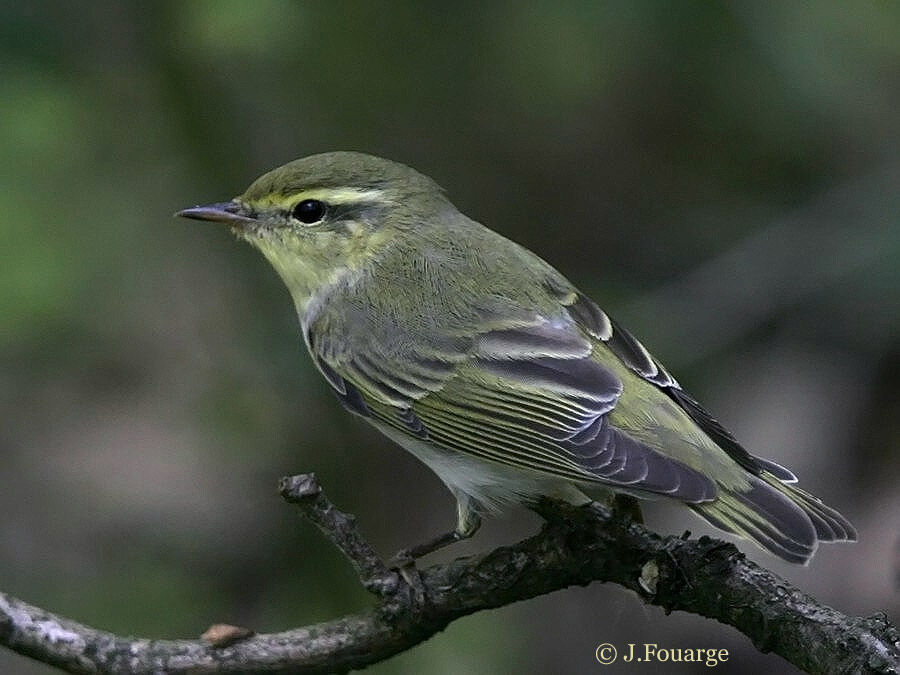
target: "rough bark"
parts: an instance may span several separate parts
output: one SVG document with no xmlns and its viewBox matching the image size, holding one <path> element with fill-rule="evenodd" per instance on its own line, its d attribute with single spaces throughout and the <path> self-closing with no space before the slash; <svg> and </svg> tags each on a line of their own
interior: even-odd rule
<svg viewBox="0 0 900 675">
<path fill-rule="evenodd" d="M 99 631 L 0 593 L 0 645 L 71 672 L 155 673 L 281 672 L 302 673 L 344 672 L 378 662 L 424 641 L 459 617 L 576 585 L 585 585 L 594 581 L 613 582 L 635 591 L 644 601 L 666 609 L 691 612 L 731 625 L 749 637 L 761 651 L 776 653 L 810 673 L 858 672 L 900 673 L 900 632 L 882 615 L 854 618 L 822 605 L 772 573 L 745 559 L 734 546 L 709 538 L 662 537 L 599 506 L 578 509 L 550 502 L 538 506 L 547 523 L 537 535 L 508 547 L 419 571 L 411 566 L 398 571 L 385 565 L 356 529 L 354 517 L 337 509 L 322 493 L 312 474 L 283 479 L 282 496 L 299 507 L 351 561 L 365 587 L 377 597 L 370 610 L 323 623 L 266 635 L 218 629 L 202 640 L 155 640 L 120 636 Z"/>
</svg>

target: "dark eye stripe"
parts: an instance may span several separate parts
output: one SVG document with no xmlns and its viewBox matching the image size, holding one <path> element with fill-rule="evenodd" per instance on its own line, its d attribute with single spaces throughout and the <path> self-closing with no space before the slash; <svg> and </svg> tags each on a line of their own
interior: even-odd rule
<svg viewBox="0 0 900 675">
<path fill-rule="evenodd" d="M 374 216 L 385 207 L 385 203 L 368 200 L 366 201 L 361 201 L 338 203 L 333 203 L 328 205 L 328 219 L 335 222 L 346 220 L 367 220 L 371 222 L 375 219 Z"/>
</svg>

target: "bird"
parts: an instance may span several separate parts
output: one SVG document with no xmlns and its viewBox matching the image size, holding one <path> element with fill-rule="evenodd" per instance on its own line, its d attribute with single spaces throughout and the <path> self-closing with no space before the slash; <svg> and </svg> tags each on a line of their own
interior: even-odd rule
<svg viewBox="0 0 900 675">
<path fill-rule="evenodd" d="M 717 528 L 749 540 L 783 560 L 806 565 L 820 542 L 856 541 L 857 531 L 841 514 L 798 486 L 795 474 L 774 461 L 751 453 L 679 384 L 667 369 L 629 332 L 541 257 L 461 213 L 434 180 L 403 164 L 363 153 L 340 151 L 306 156 L 263 174 L 235 199 L 180 210 L 178 216 L 223 224 L 260 251 L 283 280 L 295 306 L 303 339 L 316 367 L 343 405 L 426 464 L 456 497 L 456 527 L 405 552 L 415 559 L 475 534 L 484 515 L 501 512 L 511 504 L 533 505 L 544 496 L 580 505 L 618 495 L 682 503 Z"/>
</svg>

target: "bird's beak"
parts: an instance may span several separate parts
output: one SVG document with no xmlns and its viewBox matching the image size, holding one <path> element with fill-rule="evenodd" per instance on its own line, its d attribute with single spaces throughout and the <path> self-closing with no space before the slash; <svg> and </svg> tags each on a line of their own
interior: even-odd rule
<svg viewBox="0 0 900 675">
<path fill-rule="evenodd" d="M 243 208 L 241 204 L 235 201 L 216 203 L 200 206 L 196 206 L 179 211 L 174 215 L 186 218 L 208 221 L 220 222 L 232 225 L 239 225 L 250 222 L 255 222 L 254 219 L 243 213 Z"/>
</svg>

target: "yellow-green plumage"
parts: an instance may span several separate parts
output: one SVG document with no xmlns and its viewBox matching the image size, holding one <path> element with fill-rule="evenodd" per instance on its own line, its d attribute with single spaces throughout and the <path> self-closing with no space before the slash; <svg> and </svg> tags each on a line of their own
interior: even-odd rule
<svg viewBox="0 0 900 675">
<path fill-rule="evenodd" d="M 793 474 L 773 462 L 750 455 L 686 393 L 644 347 L 539 257 L 461 214 L 432 180 L 400 164 L 357 153 L 329 153 L 300 159 L 263 176 L 233 202 L 189 209 L 182 216 L 228 222 L 236 233 L 260 249 L 283 279 L 295 301 L 305 341 L 317 366 L 345 404 L 428 464 L 456 495 L 459 505 L 458 536 L 469 536 L 478 526 L 477 510 L 548 495 L 577 500 L 581 494 L 614 489 L 642 497 L 663 496 L 682 501 L 719 527 L 748 537 L 787 561 L 806 562 L 820 541 L 853 540 L 856 532 L 841 515 L 793 486 Z"/>
</svg>

